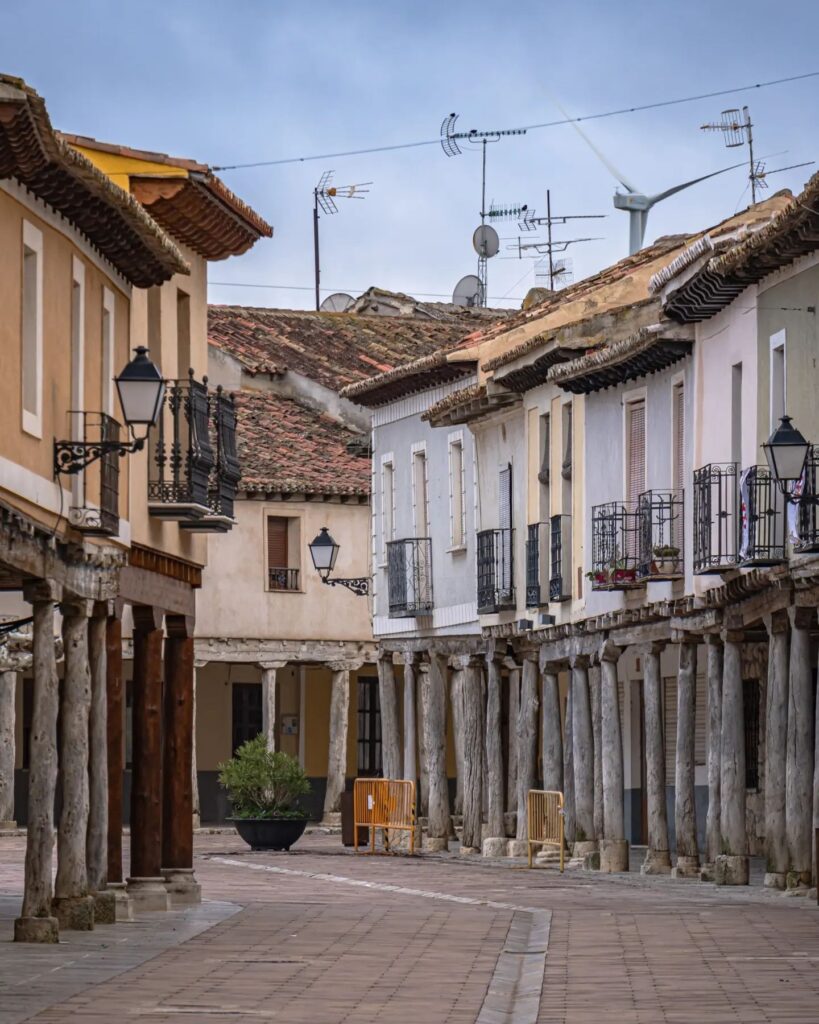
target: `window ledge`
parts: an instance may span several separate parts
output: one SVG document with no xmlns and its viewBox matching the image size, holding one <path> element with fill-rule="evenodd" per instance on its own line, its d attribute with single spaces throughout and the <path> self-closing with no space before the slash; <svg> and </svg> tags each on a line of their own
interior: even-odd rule
<svg viewBox="0 0 819 1024">
<path fill-rule="evenodd" d="M 458 545 L 453 545 L 447 548 L 447 553 L 454 554 L 452 555 L 466 553 L 467 549 L 466 543 Z"/>
</svg>

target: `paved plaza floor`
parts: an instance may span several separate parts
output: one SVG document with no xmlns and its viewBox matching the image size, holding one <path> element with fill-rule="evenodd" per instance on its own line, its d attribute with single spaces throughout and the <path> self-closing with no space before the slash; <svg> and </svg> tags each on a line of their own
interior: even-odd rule
<svg viewBox="0 0 819 1024">
<path fill-rule="evenodd" d="M 811 901 L 765 892 L 758 886 L 729 890 L 691 881 L 544 870 L 528 871 L 523 863 L 450 855 L 371 857 L 344 851 L 337 836 L 307 835 L 290 854 L 251 853 L 233 833 L 197 835 L 195 867 L 206 900 L 196 909 L 144 915 L 133 923 L 97 927 L 93 933 L 64 933 L 58 947 L 19 946 L 10 941 L 22 886 L 24 837 L 0 837 L 0 1024 L 32 1020 L 54 1024 L 159 1024 L 163 1022 L 325 1024 L 378 1021 L 384 1024 L 583 1024 L 602 1021 L 607 1024 L 819 1022 L 819 909 Z"/>
</svg>

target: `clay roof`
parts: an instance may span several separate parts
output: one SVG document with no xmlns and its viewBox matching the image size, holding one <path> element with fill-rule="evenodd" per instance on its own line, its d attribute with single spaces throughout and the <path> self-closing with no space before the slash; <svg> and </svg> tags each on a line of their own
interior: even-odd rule
<svg viewBox="0 0 819 1024">
<path fill-rule="evenodd" d="M 411 316 L 365 316 L 352 313 L 332 313 L 261 308 L 211 305 L 208 312 L 208 336 L 211 343 L 237 358 L 250 373 L 274 374 L 293 371 L 337 391 L 347 386 L 453 347 L 465 337 L 463 323 L 432 321 Z"/>
<path fill-rule="evenodd" d="M 87 159 L 64 142 L 53 129 L 43 99 L 21 79 L 0 74 L 0 178 L 14 178 L 76 226 L 94 246 L 127 280 L 140 287 L 158 285 L 176 273 L 188 273 L 189 267 L 181 252 L 160 226 L 133 197 L 116 185 Z"/>
<path fill-rule="evenodd" d="M 207 260 L 218 260 L 243 253 L 262 237 L 271 237 L 274 231 L 265 220 L 231 191 L 206 165 L 195 161 L 103 142 L 85 136 L 62 134 L 61 138 L 71 146 L 167 166 L 171 169 L 187 171 L 187 175 L 170 174 L 167 178 L 153 172 L 143 175 L 129 171 L 131 192 L 159 223 L 175 237 Z"/>
<path fill-rule="evenodd" d="M 760 281 L 768 275 L 819 249 L 819 172 L 811 177 L 803 191 L 795 198 L 784 192 L 774 196 L 764 204 L 757 204 L 753 211 L 778 201 L 774 216 L 756 230 L 727 240 L 730 244 L 719 244 L 713 239 L 699 252 L 692 252 L 689 260 L 656 276 L 655 290 L 664 292 L 663 307 L 668 316 L 680 322 L 691 323 L 706 319 L 727 306 L 747 287 Z"/>
<path fill-rule="evenodd" d="M 465 307 L 449 302 L 432 302 L 419 300 L 409 295 L 372 286 L 356 299 L 348 311 L 365 314 L 413 316 L 425 319 L 463 323 L 472 331 L 482 324 L 514 315 L 515 310 L 484 307 Z"/>
<path fill-rule="evenodd" d="M 348 495 L 365 496 L 370 494 L 371 476 L 370 460 L 351 454 L 346 446 L 359 440 L 361 435 L 341 425 L 338 421 L 291 398 L 268 392 L 253 392 L 245 390 L 236 394 L 238 454 L 242 470 L 241 490 L 245 492 L 272 492 L 285 494 Z"/>
</svg>

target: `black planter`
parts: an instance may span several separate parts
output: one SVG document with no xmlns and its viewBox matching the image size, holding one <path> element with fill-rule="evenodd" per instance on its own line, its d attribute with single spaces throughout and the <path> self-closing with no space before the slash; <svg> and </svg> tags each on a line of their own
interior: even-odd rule
<svg viewBox="0 0 819 1024">
<path fill-rule="evenodd" d="M 254 850 L 272 850 L 287 851 L 301 837 L 308 823 L 308 818 L 279 817 L 281 818 L 229 818 L 242 839 Z"/>
</svg>

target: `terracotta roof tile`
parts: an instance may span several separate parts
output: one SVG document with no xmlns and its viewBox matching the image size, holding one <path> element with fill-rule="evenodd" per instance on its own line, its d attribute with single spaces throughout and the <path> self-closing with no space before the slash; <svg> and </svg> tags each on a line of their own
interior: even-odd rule
<svg viewBox="0 0 819 1024">
<path fill-rule="evenodd" d="M 370 460 L 350 454 L 346 446 L 362 436 L 335 420 L 290 398 L 271 393 L 244 390 L 236 394 L 238 451 L 243 473 L 239 488 L 246 492 L 263 492 L 366 496 L 370 493 L 371 477 Z"/>
</svg>

